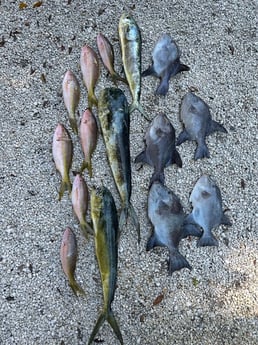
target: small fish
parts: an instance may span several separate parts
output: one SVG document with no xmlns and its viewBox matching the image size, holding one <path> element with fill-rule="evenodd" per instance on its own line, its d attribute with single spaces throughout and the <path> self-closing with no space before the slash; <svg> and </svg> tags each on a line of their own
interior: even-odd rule
<svg viewBox="0 0 258 345">
<path fill-rule="evenodd" d="M 228 217 L 223 213 L 222 208 L 222 202 L 221 193 L 219 188 L 211 178 L 207 175 L 202 175 L 196 183 L 194 187 L 190 196 L 190 201 L 192 204 L 193 208 L 192 212 L 187 218 L 188 223 L 198 224 L 203 230 L 203 233 L 201 237 L 198 242 L 198 246 L 218 246 L 218 242 L 216 238 L 212 234 L 211 230 L 221 224 L 229 225 L 230 226 L 232 225 Z"/>
<path fill-rule="evenodd" d="M 75 113 L 79 103 L 80 97 L 80 87 L 78 81 L 72 71 L 68 70 L 65 75 L 62 83 L 63 95 L 64 102 L 69 115 L 69 119 L 72 130 L 77 134 L 78 134 L 78 129 L 76 115 Z"/>
<path fill-rule="evenodd" d="M 140 103 L 141 89 L 141 37 L 140 30 L 136 22 L 132 16 L 128 14 L 124 14 L 120 17 L 119 26 L 119 35 L 121 47 L 123 65 L 126 78 L 128 82 L 133 101 L 129 109 L 130 114 L 136 109 L 143 114 L 146 119 L 149 117 L 145 113 Z"/>
<path fill-rule="evenodd" d="M 108 71 L 110 74 L 112 80 L 115 84 L 117 81 L 121 81 L 127 84 L 127 83 L 126 79 L 122 78 L 114 69 L 114 51 L 112 46 L 108 39 L 102 34 L 100 32 L 97 36 L 97 44 L 99 53 L 103 63 L 105 67 Z"/>
<path fill-rule="evenodd" d="M 177 166 L 182 167 L 182 162 L 180 156 L 175 147 L 175 132 L 174 128 L 168 119 L 164 114 L 160 114 L 155 117 L 152 122 L 145 136 L 145 140 L 146 146 L 145 150 L 140 153 L 135 159 L 135 163 L 146 163 L 154 168 L 154 173 L 151 179 L 150 184 L 157 180 L 164 183 L 164 168 L 172 164 L 177 164 Z"/>
<path fill-rule="evenodd" d="M 93 234 L 93 230 L 92 229 L 89 225 L 86 220 L 86 215 L 88 208 L 88 188 L 86 183 L 84 179 L 81 175 L 80 173 L 77 173 L 73 182 L 72 191 L 71 196 L 73 209 L 75 214 L 79 221 L 80 225 L 83 235 L 87 238 L 87 233 Z"/>
<path fill-rule="evenodd" d="M 116 287 L 117 275 L 118 247 L 118 222 L 117 211 L 113 197 L 109 190 L 105 187 L 100 187 L 102 188 L 92 190 L 91 195 L 91 216 L 93 223 L 95 235 L 95 250 L 100 272 L 102 284 L 104 303 L 102 311 L 97 321 L 88 341 L 88 345 L 92 343 L 95 336 L 106 319 L 114 331 L 121 344 L 123 344 L 122 336 L 118 325 L 112 310 L 111 305 L 113 301 Z"/>
<path fill-rule="evenodd" d="M 82 148 L 84 155 L 84 160 L 82 164 L 81 171 L 82 173 L 85 168 L 87 168 L 88 169 L 90 177 L 92 177 L 92 163 L 91 161 L 92 155 L 95 150 L 97 143 L 98 133 L 98 129 L 96 119 L 94 115 L 90 109 L 89 108 L 84 111 L 82 117 L 79 130 L 80 130 L 80 140 Z"/>
<path fill-rule="evenodd" d="M 72 163 L 73 147 L 72 141 L 68 131 L 66 129 L 62 124 L 58 123 L 54 133 L 52 148 L 53 156 L 56 168 L 61 174 L 62 180 L 59 192 L 59 202 L 63 196 L 65 189 L 70 193 L 72 188 L 70 180 L 69 173 Z"/>
<path fill-rule="evenodd" d="M 106 88 L 101 91 L 99 96 L 98 113 L 99 120 L 107 153 L 109 163 L 115 183 L 119 193 L 122 203 L 122 211 L 121 211 L 119 227 L 121 229 L 127 220 L 128 216 L 131 216 L 138 233 L 138 241 L 140 241 L 140 228 L 138 218 L 134 209 L 130 201 L 132 185 L 131 184 L 131 173 L 130 150 L 129 132 L 130 128 L 129 109 L 127 99 L 122 91 L 117 88 Z"/>
<path fill-rule="evenodd" d="M 167 247 L 170 253 L 169 266 L 169 273 L 170 275 L 175 271 L 185 268 L 191 269 L 191 267 L 187 260 L 180 254 L 178 248 L 180 240 L 190 235 L 195 236 L 201 236 L 201 231 L 195 226 L 185 221 L 186 215 L 184 214 L 182 206 L 178 197 L 168 188 L 158 181 L 155 181 L 151 186 L 148 197 L 148 216 L 154 228 L 153 233 L 147 243 L 146 250 L 148 251 L 157 246 Z"/>
<path fill-rule="evenodd" d="M 156 94 L 165 96 L 167 94 L 169 87 L 169 82 L 170 78 L 183 71 L 187 71 L 191 68 L 185 65 L 180 63 L 180 54 L 179 49 L 177 45 L 171 37 L 167 34 L 163 34 L 160 38 L 156 44 L 152 53 L 152 65 L 146 70 L 142 74 L 143 77 L 151 75 L 160 78 L 161 82 L 156 91 Z"/>
<path fill-rule="evenodd" d="M 81 52 L 80 62 L 82 74 L 83 76 L 83 80 L 88 92 L 88 102 L 90 109 L 94 105 L 98 106 L 97 105 L 98 102 L 96 97 L 94 93 L 94 89 L 97 82 L 99 78 L 100 72 L 99 62 L 98 57 L 96 53 L 90 46 L 86 45 L 82 47 Z"/>
<path fill-rule="evenodd" d="M 176 145 L 180 145 L 184 142 L 188 140 L 193 140 L 197 142 L 197 147 L 194 158 L 195 160 L 207 157 L 208 159 L 210 156 L 209 151 L 205 139 L 206 137 L 216 131 L 227 133 L 227 130 L 220 124 L 216 121 L 212 120 L 208 105 L 199 97 L 192 93 L 193 92 L 188 92 L 184 97 L 181 105 L 181 109 L 180 116 L 182 121 L 184 125 L 184 130 L 180 134 L 177 140 Z"/>
<path fill-rule="evenodd" d="M 79 294 L 85 295 L 84 291 L 76 281 L 74 277 L 74 273 L 76 268 L 77 254 L 77 243 L 76 238 L 71 228 L 67 227 L 63 235 L 60 252 L 61 261 L 63 270 L 69 281 L 69 284 L 76 295 Z"/>
</svg>

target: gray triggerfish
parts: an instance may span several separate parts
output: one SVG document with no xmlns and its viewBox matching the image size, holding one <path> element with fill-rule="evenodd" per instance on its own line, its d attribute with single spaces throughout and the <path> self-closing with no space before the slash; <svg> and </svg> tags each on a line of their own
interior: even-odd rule
<svg viewBox="0 0 258 345">
<path fill-rule="evenodd" d="M 189 235 L 201 237 L 201 232 L 198 227 L 193 224 L 187 222 L 185 213 L 178 197 L 168 188 L 158 181 L 155 181 L 151 186 L 148 197 L 148 216 L 153 226 L 153 232 L 148 241 L 146 249 L 148 251 L 157 246 L 167 247 L 170 253 L 169 264 L 169 273 L 170 275 L 175 271 L 185 268 L 191 269 L 190 265 L 184 256 L 178 251 L 179 241 Z"/>
<path fill-rule="evenodd" d="M 165 96 L 167 94 L 169 87 L 169 82 L 170 78 L 183 71 L 187 71 L 191 68 L 185 65 L 180 63 L 180 52 L 178 46 L 169 34 L 163 34 L 159 39 L 154 48 L 152 54 L 152 65 L 146 70 L 142 74 L 143 77 L 151 75 L 160 78 L 161 81 L 156 91 L 156 94 Z"/>
<path fill-rule="evenodd" d="M 197 142 L 197 147 L 194 158 L 195 160 L 206 157 L 209 158 L 210 154 L 205 140 L 206 137 L 216 131 L 227 133 L 227 130 L 220 124 L 212 119 L 208 105 L 199 97 L 192 93 L 193 92 L 188 92 L 184 97 L 182 101 L 180 115 L 182 121 L 184 125 L 184 130 L 180 134 L 177 140 L 176 145 L 180 145 L 184 142 L 188 140 L 193 140 Z"/>
<path fill-rule="evenodd" d="M 218 242 L 216 238 L 212 234 L 211 230 L 221 224 L 228 225 L 232 225 L 228 217 L 223 213 L 222 206 L 222 202 L 221 193 L 219 188 L 211 178 L 207 175 L 202 175 L 196 183 L 194 187 L 190 196 L 190 201 L 193 207 L 192 213 L 187 217 L 187 221 L 190 223 L 199 225 L 203 230 L 203 233 L 201 237 L 198 242 L 198 246 L 218 246 Z"/>
</svg>

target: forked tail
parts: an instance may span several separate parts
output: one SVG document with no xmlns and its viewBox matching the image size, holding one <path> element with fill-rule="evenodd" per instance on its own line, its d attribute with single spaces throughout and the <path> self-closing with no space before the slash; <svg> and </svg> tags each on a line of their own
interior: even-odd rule
<svg viewBox="0 0 258 345">
<path fill-rule="evenodd" d="M 119 328 L 118 324 L 111 309 L 107 310 L 103 310 L 98 319 L 90 336 L 90 338 L 88 342 L 88 345 L 90 345 L 94 340 L 94 339 L 98 332 L 100 328 L 103 324 L 105 320 L 107 320 L 119 340 L 121 345 L 123 345 L 123 340 L 122 335 Z"/>
<path fill-rule="evenodd" d="M 138 237 L 138 243 L 140 243 L 140 224 L 138 218 L 138 217 L 132 204 L 130 203 L 129 202 L 128 206 L 124 207 L 121 211 L 119 222 L 119 227 L 120 231 L 127 222 L 127 219 L 130 217 L 132 219 L 133 223 L 136 228 L 137 233 Z"/>
<path fill-rule="evenodd" d="M 62 198 L 65 191 L 68 190 L 69 193 L 71 193 L 72 187 L 69 176 L 68 177 L 62 180 L 61 183 L 59 193 L 58 200 L 60 201 Z"/>
</svg>

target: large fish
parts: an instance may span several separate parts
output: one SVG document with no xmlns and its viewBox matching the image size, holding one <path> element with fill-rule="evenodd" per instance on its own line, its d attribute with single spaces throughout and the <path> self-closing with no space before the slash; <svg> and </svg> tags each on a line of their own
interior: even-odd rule
<svg viewBox="0 0 258 345">
<path fill-rule="evenodd" d="M 94 93 L 94 89 L 100 74 L 100 70 L 98 57 L 96 53 L 90 46 L 86 45 L 81 48 L 80 64 L 83 77 L 83 80 L 88 92 L 88 104 L 91 109 L 93 105 L 97 105 L 98 102 L 96 97 Z"/>
<path fill-rule="evenodd" d="M 145 113 L 140 103 L 141 89 L 141 37 L 140 30 L 136 22 L 132 16 L 128 14 L 124 14 L 120 17 L 119 26 L 119 35 L 121 47 L 123 65 L 126 78 L 128 82 L 132 97 L 132 103 L 129 110 L 130 113 L 137 109 L 139 111 L 148 119 L 148 117 Z"/>
<path fill-rule="evenodd" d="M 138 233 L 138 240 L 140 240 L 140 228 L 138 218 L 132 205 L 130 202 L 132 185 L 131 187 L 131 173 L 130 150 L 129 134 L 130 126 L 128 103 L 124 94 L 119 88 L 106 88 L 100 92 L 98 107 L 98 115 L 106 149 L 109 163 L 122 203 L 122 209 L 120 217 L 120 230 L 125 223 L 129 215 L 132 217 Z"/>
<path fill-rule="evenodd" d="M 142 74 L 143 77 L 151 75 L 160 78 L 161 82 L 156 91 L 156 94 L 165 96 L 167 94 L 169 87 L 169 82 L 170 78 L 183 71 L 188 71 L 189 67 L 185 65 L 180 63 L 180 54 L 179 49 L 177 45 L 171 37 L 167 34 L 163 34 L 159 39 L 154 48 L 152 55 L 152 65 L 146 70 Z"/>
<path fill-rule="evenodd" d="M 72 201 L 72 206 L 75 214 L 80 224 L 81 229 L 83 234 L 87 239 L 87 233 L 93 234 L 93 230 L 87 222 L 86 218 L 86 214 L 88 209 L 88 188 L 86 183 L 84 179 L 81 175 L 80 173 L 77 173 L 73 182 L 71 197 Z"/>
<path fill-rule="evenodd" d="M 135 163 L 146 163 L 154 168 L 154 173 L 151 179 L 151 183 L 156 180 L 164 182 L 164 168 L 174 163 L 181 167 L 182 167 L 182 162 L 180 156 L 175 147 L 175 132 L 174 128 L 166 116 L 162 114 L 155 116 L 145 136 L 145 142 L 146 146 L 145 150 L 140 153 L 135 159 Z"/>
<path fill-rule="evenodd" d="M 63 195 L 65 190 L 68 190 L 70 194 L 72 188 L 70 180 L 69 173 L 72 163 L 73 146 L 71 138 L 68 131 L 66 129 L 62 124 L 58 123 L 58 124 L 55 130 L 53 139 L 52 148 L 53 158 L 55 163 L 56 169 L 60 172 L 62 180 L 59 192 L 59 202 Z"/>
<path fill-rule="evenodd" d="M 116 287 L 117 273 L 118 249 L 118 221 L 117 212 L 114 200 L 109 190 L 104 187 L 102 187 L 97 190 L 92 189 L 91 196 L 91 218 L 92 218 L 95 235 L 95 250 L 99 267 L 101 277 L 103 293 L 104 303 L 102 311 L 91 334 L 88 345 L 92 342 L 106 319 L 114 331 L 121 344 L 123 344 L 122 336 L 119 327 L 115 318 L 111 307 L 114 297 Z"/>
<path fill-rule="evenodd" d="M 184 214 L 182 206 L 178 197 L 168 188 L 156 180 L 150 188 L 148 198 L 148 216 L 154 228 L 152 234 L 147 243 L 146 249 L 148 251 L 157 246 L 167 247 L 170 253 L 169 266 L 169 273 L 170 275 L 175 271 L 185 268 L 191 269 L 191 267 L 187 260 L 180 254 L 178 248 L 180 240 L 190 235 L 197 236 L 201 236 L 201 231 L 196 226 L 189 224 L 185 221 L 186 215 Z"/>
<path fill-rule="evenodd" d="M 207 175 L 202 175 L 196 183 L 194 187 L 190 196 L 190 201 L 193 207 L 192 213 L 186 218 L 189 223 L 197 224 L 203 229 L 203 233 L 201 237 L 198 242 L 198 246 L 218 246 L 218 242 L 212 233 L 211 230 L 221 224 L 232 225 L 228 217 L 223 213 L 222 208 L 222 202 L 221 193 L 219 188 L 211 178 Z"/>
<path fill-rule="evenodd" d="M 63 95 L 64 102 L 69 115 L 69 119 L 72 130 L 77 134 L 78 134 L 78 130 L 76 114 L 75 113 L 79 103 L 80 97 L 80 87 L 78 81 L 72 71 L 68 70 L 65 75 L 62 83 Z"/>
<path fill-rule="evenodd" d="M 179 145 L 188 140 L 193 140 L 197 142 L 197 148 L 194 156 L 195 160 L 206 157 L 208 158 L 210 156 L 208 148 L 204 138 L 216 131 L 227 133 L 227 130 L 220 124 L 212 119 L 208 105 L 199 97 L 192 93 L 193 92 L 188 92 L 184 97 L 182 101 L 180 115 L 182 121 L 184 125 L 184 130 L 180 134 L 175 145 Z"/>
<path fill-rule="evenodd" d="M 76 268 L 77 254 L 77 243 L 76 238 L 71 228 L 67 227 L 63 235 L 60 252 L 61 261 L 63 270 L 69 281 L 69 284 L 76 295 L 79 294 L 85 295 L 84 291 L 76 281 L 74 277 L 74 273 Z"/>
<path fill-rule="evenodd" d="M 80 128 L 79 126 L 80 134 L 80 140 L 82 148 L 84 155 L 84 160 L 82 164 L 81 171 L 81 172 L 86 168 L 88 169 L 90 177 L 92 177 L 92 163 L 91 161 L 92 155 L 95 150 L 97 144 L 98 132 L 98 128 L 95 116 L 94 115 L 90 109 L 89 108 L 84 111 L 84 112 L 81 119 Z"/>
<path fill-rule="evenodd" d="M 99 53 L 103 63 L 105 67 L 108 71 L 110 74 L 112 80 L 115 84 L 117 81 L 121 81 L 127 84 L 127 81 L 123 78 L 115 71 L 114 66 L 114 51 L 112 46 L 108 39 L 102 34 L 100 32 L 97 36 L 97 44 Z"/>
</svg>

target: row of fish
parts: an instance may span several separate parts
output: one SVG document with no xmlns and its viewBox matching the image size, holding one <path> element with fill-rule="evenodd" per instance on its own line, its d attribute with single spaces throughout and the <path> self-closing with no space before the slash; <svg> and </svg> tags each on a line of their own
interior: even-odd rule
<svg viewBox="0 0 258 345">
<path fill-rule="evenodd" d="M 198 246 L 217 246 L 218 242 L 212 233 L 212 230 L 221 224 L 232 225 L 229 219 L 224 213 L 222 209 L 222 202 L 220 189 L 209 176 L 203 174 L 196 183 L 190 196 L 190 201 L 193 207 L 191 214 L 187 216 L 184 212 L 179 199 L 174 192 L 158 181 L 153 182 L 150 188 L 148 198 L 148 216 L 153 226 L 153 232 L 147 243 L 146 249 L 149 250 L 157 246 L 167 247 L 170 253 L 169 266 L 169 272 L 170 276 L 175 271 L 185 268 L 192 269 L 187 260 L 180 254 L 178 249 L 179 243 L 182 239 L 190 235 L 199 237 Z"/>
<path fill-rule="evenodd" d="M 119 224 L 116 206 L 112 195 L 106 187 L 102 187 L 91 191 L 91 216 L 94 228 L 95 250 L 100 272 L 102 284 L 104 301 L 102 310 L 90 336 L 88 344 L 92 343 L 98 331 L 106 319 L 108 321 L 122 345 L 123 339 L 119 327 L 112 310 L 111 305 L 113 301 L 116 286 L 117 272 L 118 250 Z M 65 273 L 69 280 L 70 285 L 75 294 L 80 294 L 85 295 L 84 291 L 74 278 L 74 274 L 76 266 L 77 254 L 77 245 L 75 235 L 71 228 L 67 227 L 63 235 L 60 253 L 62 266 Z"/>
<path fill-rule="evenodd" d="M 138 218 L 131 201 L 132 180 L 131 175 L 130 144 L 130 114 L 137 109 L 145 118 L 149 119 L 140 102 L 141 90 L 141 78 L 150 75 L 157 77 L 161 80 L 155 94 L 164 95 L 168 92 L 170 78 L 180 72 L 189 70 L 189 66 L 180 63 L 180 52 L 175 42 L 166 34 L 162 35 L 154 48 L 152 55 L 152 65 L 145 71 L 141 73 L 141 36 L 139 28 L 132 16 L 123 13 L 119 22 L 119 35 L 125 79 L 114 70 L 114 53 L 112 45 L 104 35 L 98 33 L 97 40 L 98 52 L 115 85 L 119 80 L 128 85 L 133 100 L 129 106 L 123 91 L 116 87 L 104 88 L 96 98 L 95 87 L 100 75 L 100 66 L 97 53 L 87 44 L 81 50 L 80 64 L 84 83 L 88 92 L 88 107 L 83 114 L 78 127 L 76 112 L 80 98 L 80 89 L 78 81 L 72 71 L 67 71 L 63 81 L 63 98 L 69 117 L 70 125 L 75 134 L 78 134 L 84 155 L 84 160 L 72 184 L 69 176 L 73 155 L 73 143 L 68 131 L 60 122 L 56 128 L 53 140 L 53 155 L 56 167 L 62 178 L 59 194 L 59 201 L 67 189 L 71 195 L 72 207 L 79 222 L 83 235 L 94 234 L 95 248 L 102 282 L 104 302 L 103 309 L 91 334 L 88 344 L 92 342 L 103 322 L 107 320 L 113 329 L 121 344 L 123 344 L 122 336 L 111 308 L 116 286 L 118 246 L 119 233 L 130 217 L 137 231 L 138 241 L 140 241 L 140 227 Z M 170 252 L 169 274 L 184 267 L 191 268 L 187 260 L 180 254 L 178 247 L 180 240 L 190 235 L 199 237 L 198 245 L 217 245 L 217 241 L 210 230 L 221 224 L 230 225 L 230 220 L 223 214 L 220 190 L 207 175 L 202 176 L 196 184 L 190 197 L 193 207 L 192 213 L 186 217 L 178 197 L 164 185 L 164 169 L 172 163 L 182 168 L 182 160 L 175 146 L 192 139 L 198 143 L 194 159 L 209 157 L 209 152 L 205 140 L 206 136 L 216 131 L 227 132 L 222 125 L 212 120 L 208 105 L 199 97 L 190 92 L 185 95 L 182 101 L 180 117 L 185 128 L 176 141 L 174 128 L 166 116 L 162 114 L 155 117 L 148 129 L 145 138 L 145 149 L 135 159 L 135 163 L 146 163 L 155 169 L 151 179 L 148 200 L 148 216 L 153 225 L 153 232 L 148 241 L 146 249 L 150 250 L 156 246 L 167 246 Z M 88 188 L 82 174 L 86 168 L 91 178 L 93 173 L 91 159 L 97 143 L 99 127 L 103 138 L 109 164 L 121 201 L 121 208 L 119 216 L 112 195 L 106 187 L 96 188 L 91 191 L 90 204 L 92 224 L 88 223 L 86 219 L 89 195 Z M 77 255 L 76 237 L 71 228 L 67 228 L 64 233 L 60 253 L 63 270 L 67 276 L 71 287 L 76 294 L 84 294 L 83 290 L 74 278 Z M 98 112 L 98 120 L 91 110 L 96 105 Z"/>
</svg>

